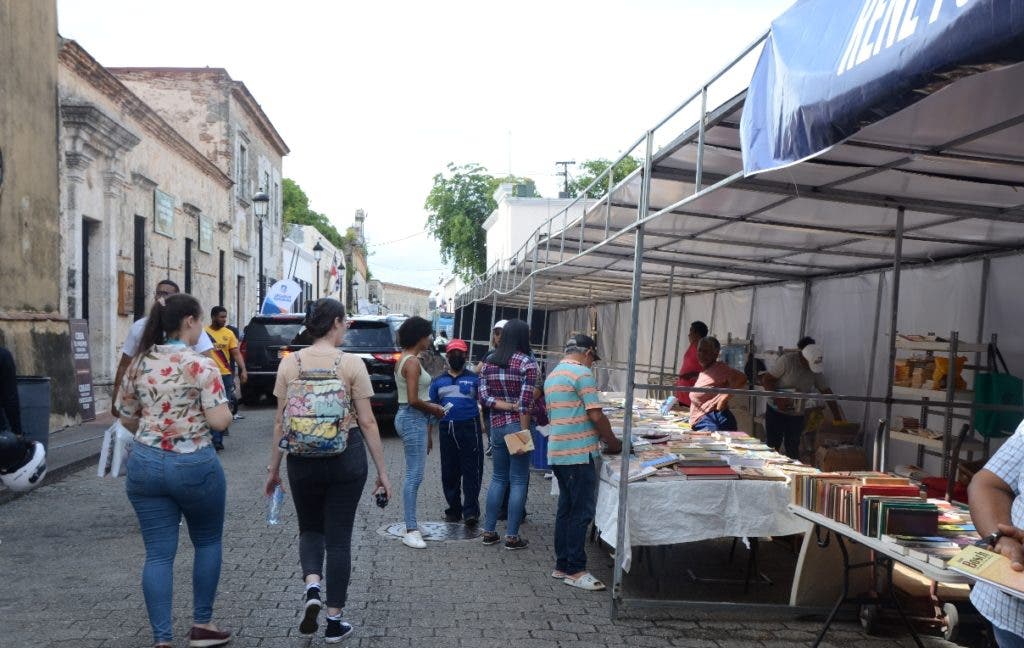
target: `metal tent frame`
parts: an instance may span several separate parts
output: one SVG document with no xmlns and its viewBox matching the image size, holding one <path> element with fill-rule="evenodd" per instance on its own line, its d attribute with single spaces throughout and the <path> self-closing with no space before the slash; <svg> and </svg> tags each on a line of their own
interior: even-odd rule
<svg viewBox="0 0 1024 648">
<path fill-rule="evenodd" d="M 725 93 L 723 78 L 750 64 L 768 35 L 767 31 L 629 147 L 615 162 L 639 151 L 643 165 L 625 179 L 613 177 L 614 162 L 576 200 L 603 193 L 597 203 L 571 221 L 568 207 L 543 224 L 510 259 L 494 266 L 456 298 L 457 309 L 480 303 L 557 311 L 603 303 L 630 303 L 622 481 L 619 487 L 618 546 L 623 546 L 628 493 L 626 482 L 635 389 L 664 388 L 636 381 L 640 301 L 658 297 L 686 296 L 752 290 L 792 282 L 805 283 L 805 316 L 810 283 L 838 277 L 879 274 L 874 320 L 881 318 L 883 275 L 891 273 L 888 374 L 885 396 L 860 395 L 832 395 L 825 399 L 882 404 L 886 409 L 886 432 L 894 404 L 922 405 L 922 400 L 893 398 L 893 365 L 895 360 L 901 272 L 908 268 L 1024 252 L 1024 109 L 1024 63 L 963 77 L 915 104 L 866 127 L 842 143 L 798 164 L 750 177 L 744 175 L 738 134 L 746 91 L 727 97 L 708 112 L 709 96 Z M 612 594 L 613 616 L 624 603 L 622 558 L 616 558 Z M 772 396 L 773 392 L 693 388 L 697 391 Z M 887 465 L 887 432 L 876 455 L 877 468 Z M 696 110 L 696 116 L 681 132 L 674 124 Z M 667 134 L 677 134 L 655 151 L 655 142 Z M 629 605 L 660 605 L 665 602 L 630 600 Z M 874 329 L 872 348 L 878 348 L 878 326 Z M 970 101 L 975 96 L 990 96 L 992 101 Z"/>
</svg>

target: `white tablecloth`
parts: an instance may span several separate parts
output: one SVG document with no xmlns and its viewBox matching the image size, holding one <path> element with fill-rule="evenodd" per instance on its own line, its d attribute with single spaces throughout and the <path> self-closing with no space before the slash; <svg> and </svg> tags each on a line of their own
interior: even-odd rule
<svg viewBox="0 0 1024 648">
<path fill-rule="evenodd" d="M 623 568 L 629 570 L 632 546 L 668 545 L 726 537 L 761 537 L 797 534 L 809 531 L 813 525 L 789 511 L 790 485 L 784 482 L 744 480 L 655 480 L 629 483 L 626 546 L 616 554 L 623 556 Z M 618 487 L 601 478 L 595 517 L 601 538 L 611 546 L 615 546 L 618 530 Z"/>
</svg>

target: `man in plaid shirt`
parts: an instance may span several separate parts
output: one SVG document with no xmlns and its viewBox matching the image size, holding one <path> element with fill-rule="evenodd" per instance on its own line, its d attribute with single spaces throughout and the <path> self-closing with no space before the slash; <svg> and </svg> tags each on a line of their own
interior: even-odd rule
<svg viewBox="0 0 1024 648">
<path fill-rule="evenodd" d="M 992 549 L 1010 559 L 1012 570 L 1024 572 L 1024 499 L 1021 495 L 1024 484 L 1024 421 L 1015 432 L 973 478 L 969 488 L 969 499 L 972 518 L 978 531 L 989 543 Z M 1002 648 L 1024 648 L 1024 600 L 1009 595 L 986 583 L 978 582 L 972 591 L 971 600 L 979 612 L 993 624 L 998 645 Z"/>
</svg>

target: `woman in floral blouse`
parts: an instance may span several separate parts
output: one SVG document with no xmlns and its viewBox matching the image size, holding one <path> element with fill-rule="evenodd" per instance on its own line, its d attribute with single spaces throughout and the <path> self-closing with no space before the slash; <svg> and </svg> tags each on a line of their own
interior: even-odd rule
<svg viewBox="0 0 1024 648">
<path fill-rule="evenodd" d="M 203 332 L 200 303 L 188 294 L 176 294 L 157 302 L 151 311 L 138 352 L 125 375 L 119 390 L 119 411 L 123 424 L 136 435 L 127 465 L 126 491 L 138 517 L 146 551 L 142 585 L 156 646 L 172 646 L 172 581 L 180 518 L 184 515 L 195 551 L 193 574 L 194 610 L 189 646 L 219 646 L 230 642 L 230 632 L 222 632 L 210 621 L 221 567 L 226 484 L 223 470 L 211 442 L 210 428 L 225 429 L 232 419 L 220 374 L 213 361 L 189 349 Z"/>
</svg>

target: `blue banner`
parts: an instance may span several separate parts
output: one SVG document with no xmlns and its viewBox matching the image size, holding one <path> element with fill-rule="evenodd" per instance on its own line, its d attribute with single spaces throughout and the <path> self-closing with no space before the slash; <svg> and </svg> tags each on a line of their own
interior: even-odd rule
<svg viewBox="0 0 1024 648">
<path fill-rule="evenodd" d="M 963 76 L 1024 60 L 1024 0 L 800 0 L 773 23 L 747 93 L 741 124 L 741 139 L 745 174 L 750 175 L 796 163 L 843 141 L 864 127 L 906 107 Z"/>
</svg>

